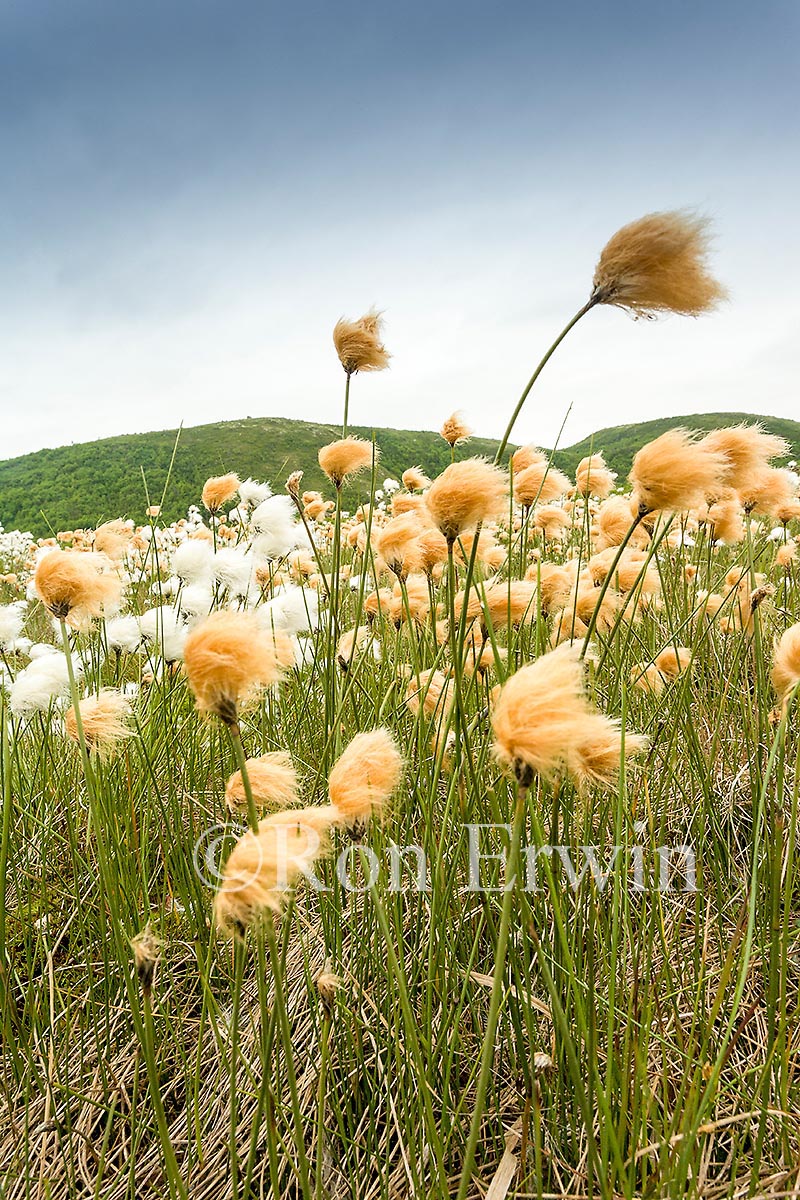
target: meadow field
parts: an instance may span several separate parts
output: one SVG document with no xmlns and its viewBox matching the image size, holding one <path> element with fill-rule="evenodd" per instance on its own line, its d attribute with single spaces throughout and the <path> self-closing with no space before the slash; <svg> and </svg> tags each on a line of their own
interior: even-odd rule
<svg viewBox="0 0 800 1200">
<path fill-rule="evenodd" d="M 307 491 L 298 471 L 268 482 L 231 474 L 197 481 L 196 503 L 180 521 L 162 520 L 169 475 L 133 518 L 37 539 L 20 531 L 0 533 L 0 778 L 0 1011 L 3 1039 L 0 1193 L 7 1200 L 216 1200 L 432 1197 L 782 1197 L 800 1194 L 798 1039 L 800 896 L 797 866 L 800 481 L 781 438 L 749 423 L 701 434 L 676 427 L 637 449 L 629 479 L 616 479 L 594 445 L 569 478 L 531 444 L 505 454 L 515 419 L 562 334 L 533 372 L 493 462 L 471 453 L 470 430 L 456 413 L 441 426 L 449 464 L 430 480 L 423 461 L 387 478 L 377 444 L 348 434 L 350 394 L 362 372 L 388 365 L 378 317 L 371 313 L 334 331 L 346 389 L 341 436 L 318 450 L 324 486 Z M 705 313 L 722 295 L 707 273 L 702 225 L 664 213 L 622 229 L 602 252 L 589 301 L 565 330 L 601 303 L 638 315 Z"/>
</svg>

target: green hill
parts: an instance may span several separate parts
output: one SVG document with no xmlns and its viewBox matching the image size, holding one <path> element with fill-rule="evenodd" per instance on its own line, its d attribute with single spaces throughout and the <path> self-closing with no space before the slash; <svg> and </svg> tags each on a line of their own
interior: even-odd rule
<svg viewBox="0 0 800 1200">
<path fill-rule="evenodd" d="M 27 529 L 38 535 L 62 529 L 93 525 L 120 516 L 143 520 L 147 502 L 159 503 L 169 475 L 163 515 L 169 521 L 185 514 L 190 504 L 198 502 L 203 482 L 208 476 L 233 471 L 271 482 L 278 492 L 291 470 L 304 470 L 303 487 L 325 489 L 326 482 L 316 462 L 317 449 L 337 436 L 337 427 L 278 418 L 249 418 L 189 428 L 121 436 L 83 444 L 48 449 L 0 462 L 0 522 L 7 529 Z M 602 450 L 610 466 L 624 479 L 637 448 L 676 424 L 705 430 L 743 421 L 760 421 L 769 429 L 790 441 L 793 456 L 800 459 L 800 423 L 739 413 L 714 413 L 662 419 L 604 429 L 570 447 L 560 448 L 555 457 L 556 465 L 572 474 L 579 460 L 591 450 Z M 406 467 L 419 464 L 433 477 L 450 462 L 449 448 L 435 432 L 374 429 L 381 454 L 378 478 L 398 477 Z M 493 455 L 498 443 L 475 437 L 461 453 Z M 374 430 L 361 427 L 351 432 L 370 439 Z M 365 482 L 353 490 L 352 502 L 369 487 Z"/>
</svg>

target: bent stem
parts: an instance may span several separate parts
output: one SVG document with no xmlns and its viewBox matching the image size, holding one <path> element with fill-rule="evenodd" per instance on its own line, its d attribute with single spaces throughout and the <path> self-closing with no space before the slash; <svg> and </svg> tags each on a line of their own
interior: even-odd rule
<svg viewBox="0 0 800 1200">
<path fill-rule="evenodd" d="M 481 1050 L 480 1069 L 472 1119 L 463 1164 L 457 1200 L 466 1200 L 470 1184 L 494 1056 L 496 1033 L 504 986 L 504 978 L 511 917 L 514 901 L 516 876 L 519 863 L 520 847 L 527 806 L 528 784 L 519 783 L 517 790 L 517 796 L 511 835 L 507 875 L 496 951 L 489 1011 Z"/>
<path fill-rule="evenodd" d="M 587 312 L 599 302 L 595 297 L 591 297 L 571 319 L 552 343 L 538 364 L 526 386 L 513 412 L 495 457 L 495 464 L 499 464 L 521 410 L 530 392 L 548 361 L 560 344 L 571 330 Z"/>
</svg>

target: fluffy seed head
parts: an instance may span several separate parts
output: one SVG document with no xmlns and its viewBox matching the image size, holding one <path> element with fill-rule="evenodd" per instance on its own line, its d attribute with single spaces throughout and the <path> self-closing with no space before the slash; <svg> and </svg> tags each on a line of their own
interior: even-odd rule
<svg viewBox="0 0 800 1200">
<path fill-rule="evenodd" d="M 427 506 L 435 524 L 448 542 L 453 542 L 464 531 L 475 527 L 478 523 L 499 518 L 506 509 L 507 477 L 504 471 L 480 458 L 471 458 L 450 465 L 434 481 L 426 495 Z"/>
<path fill-rule="evenodd" d="M 399 785 L 403 768 L 403 759 L 391 733 L 386 729 L 381 728 L 356 735 L 341 755 L 330 772 L 328 786 L 330 799 L 346 827 L 354 834 L 361 835 L 373 813 L 381 812 Z"/>
<path fill-rule="evenodd" d="M 528 444 L 520 447 L 512 453 L 510 461 L 513 473 L 516 476 L 529 467 L 536 464 L 546 463 L 548 456 L 542 452 L 539 448 L 532 444 Z"/>
<path fill-rule="evenodd" d="M 592 781 L 611 783 L 623 753 L 622 733 L 618 725 L 593 709 L 585 693 L 578 646 L 564 644 L 513 674 L 501 690 L 492 710 L 495 755 L 502 764 L 510 767 L 521 785 L 529 786 L 536 772 L 548 778 L 565 772 L 578 782 Z M 628 734 L 624 739 L 624 753 L 626 757 L 642 748 L 643 740 Z"/>
<path fill-rule="evenodd" d="M 160 960 L 162 952 L 162 942 L 152 931 L 149 924 L 145 929 L 133 938 L 130 943 L 134 957 L 134 964 L 139 982 L 144 994 L 149 996 L 152 991 L 156 968 Z"/>
<path fill-rule="evenodd" d="M 320 449 L 318 455 L 318 461 L 321 468 L 337 488 L 341 487 L 344 480 L 371 466 L 373 459 L 373 445 L 361 439 L 350 437 L 333 442 Z M 374 451 L 377 460 L 377 446 Z"/>
<path fill-rule="evenodd" d="M 349 375 L 362 371 L 379 371 L 388 367 L 390 355 L 381 341 L 382 325 L 382 315 L 375 310 L 371 310 L 356 321 L 349 321 L 341 317 L 334 327 L 333 340 L 336 351 L 345 372 Z"/>
<path fill-rule="evenodd" d="M 328 852 L 330 831 L 338 818 L 338 813 L 330 805 L 279 812 L 260 822 L 257 832 L 249 831 L 242 836 L 232 850 L 224 867 L 222 881 L 215 900 L 215 915 L 218 928 L 227 936 L 244 936 L 248 928 L 265 915 L 278 915 L 282 910 L 288 889 L 296 885 L 301 876 L 312 874 L 314 863 Z"/>
<path fill-rule="evenodd" d="M 444 421 L 439 434 L 452 448 L 468 440 L 472 435 L 473 431 L 465 422 L 460 412 L 455 412 Z"/>
<path fill-rule="evenodd" d="M 261 689 L 277 682 L 294 662 L 294 650 L 291 640 L 284 634 L 266 631 L 252 614 L 229 611 L 214 612 L 190 632 L 185 644 L 184 659 L 188 681 L 201 711 L 217 714 L 225 723 L 236 724 L 238 710 Z"/>
<path fill-rule="evenodd" d="M 202 501 L 205 507 L 212 513 L 218 512 L 238 491 L 240 484 L 237 474 L 231 473 L 223 476 L 209 478 L 204 485 L 202 492 Z"/>
<path fill-rule="evenodd" d="M 723 475 L 723 483 L 739 491 L 747 488 L 753 476 L 758 474 L 769 465 L 772 458 L 786 456 L 790 448 L 785 439 L 767 432 L 761 424 L 732 426 L 711 431 L 703 439 L 703 443 L 713 450 L 721 452 L 725 456 L 726 466 Z"/>
<path fill-rule="evenodd" d="M 519 504 L 526 507 L 538 503 L 548 503 L 567 493 L 571 486 L 569 478 L 545 461 L 535 462 L 520 471 L 513 479 L 514 500 Z"/>
<path fill-rule="evenodd" d="M 760 470 L 753 472 L 749 477 L 746 484 L 739 489 L 739 496 L 742 506 L 746 512 L 761 513 L 772 515 L 794 498 L 795 484 L 789 472 L 780 468 L 764 467 Z"/>
<path fill-rule="evenodd" d="M 414 466 L 404 471 L 401 478 L 404 487 L 409 491 L 423 490 L 430 485 L 430 480 L 420 467 Z"/>
<path fill-rule="evenodd" d="M 102 759 L 110 757 L 121 741 L 133 735 L 127 722 L 131 714 L 130 705 L 121 693 L 113 689 L 102 689 L 98 694 L 81 700 L 79 704 L 80 715 L 87 746 Z M 77 742 L 79 738 L 74 706 L 70 706 L 63 717 L 68 737 Z"/>
<path fill-rule="evenodd" d="M 676 428 L 668 431 L 641 448 L 634 457 L 630 478 L 639 512 L 643 514 L 661 510 L 672 511 L 683 511 L 700 506 L 707 495 L 712 495 L 721 487 L 727 461 L 723 453 L 709 446 L 685 429 Z"/>
<path fill-rule="evenodd" d="M 290 755 L 284 752 L 271 752 L 256 758 L 247 759 L 246 765 L 254 801 L 258 808 L 272 810 L 290 807 L 298 802 L 297 777 Z M 230 812 L 246 811 L 247 803 L 241 770 L 237 770 L 228 781 L 225 793 L 226 804 Z"/>
<path fill-rule="evenodd" d="M 780 700 L 785 701 L 791 691 L 800 680 L 800 623 L 796 623 L 788 628 L 782 635 L 775 649 L 772 673 L 772 682 Z"/>
<path fill-rule="evenodd" d="M 652 317 L 664 312 L 698 316 L 715 308 L 726 295 L 725 290 L 707 270 L 709 242 L 708 221 L 704 218 L 684 212 L 651 213 L 621 228 L 603 248 L 594 274 L 592 297 L 594 303 L 609 304 L 625 309 L 637 317 Z"/>
<path fill-rule="evenodd" d="M 600 499 L 607 498 L 613 489 L 615 477 L 613 473 L 609 470 L 601 453 L 596 453 L 582 459 L 576 469 L 576 490 L 582 495 L 587 496 L 591 495 Z"/>
<path fill-rule="evenodd" d="M 91 616 L 97 616 L 117 603 L 121 589 L 120 581 L 115 575 L 103 574 L 100 570 L 98 561 L 94 556 L 76 551 L 50 550 L 40 558 L 35 570 L 34 581 L 37 594 L 48 609 L 58 619 L 70 618 L 75 624 Z"/>
</svg>

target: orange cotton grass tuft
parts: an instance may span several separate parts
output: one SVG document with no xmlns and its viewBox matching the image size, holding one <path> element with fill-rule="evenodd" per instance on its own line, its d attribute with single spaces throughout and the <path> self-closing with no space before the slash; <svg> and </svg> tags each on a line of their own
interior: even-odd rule
<svg viewBox="0 0 800 1200">
<path fill-rule="evenodd" d="M 539 503 L 545 504 L 566 494 L 572 486 L 569 478 L 544 460 L 530 464 L 513 477 L 514 500 L 524 508 Z"/>
<path fill-rule="evenodd" d="M 253 615 L 240 612 L 221 611 L 213 613 L 189 633 L 184 650 L 184 664 L 189 683 L 200 711 L 217 714 L 227 725 L 236 726 L 238 719 L 238 710 L 262 689 L 277 682 L 294 662 L 294 646 L 286 635 L 265 631 Z"/>
<path fill-rule="evenodd" d="M 482 522 L 500 517 L 506 511 L 507 477 L 504 471 L 480 458 L 470 458 L 450 465 L 434 481 L 426 495 L 427 507 L 435 524 L 450 545 L 460 534 Z"/>
<path fill-rule="evenodd" d="M 387 368 L 391 356 L 381 341 L 382 327 L 382 315 L 374 309 L 355 321 L 349 321 L 341 317 L 334 327 L 333 340 L 337 354 L 345 372 L 350 375 L 360 372 L 379 371 Z"/>
<path fill-rule="evenodd" d="M 204 485 L 202 492 L 202 502 L 208 511 L 216 513 L 235 496 L 240 486 L 240 479 L 236 474 L 232 473 L 221 476 L 209 478 Z"/>
<path fill-rule="evenodd" d="M 403 758 L 390 732 L 383 728 L 355 735 L 334 765 L 329 775 L 328 788 L 330 799 L 341 820 L 354 840 L 362 838 L 372 814 L 380 814 L 398 787 L 403 772 Z"/>
<path fill-rule="evenodd" d="M 423 529 L 418 515 L 412 511 L 392 518 L 388 523 L 374 533 L 373 540 L 376 551 L 385 562 L 387 566 L 399 579 L 404 580 L 410 572 L 416 570 L 420 564 L 420 555 L 417 544 L 417 538 Z"/>
<path fill-rule="evenodd" d="M 298 797 L 297 775 L 289 753 L 277 751 L 246 760 L 247 772 L 256 808 L 273 810 L 291 806 L 297 803 Z M 226 806 L 231 813 L 247 812 L 247 800 L 241 770 L 237 770 L 228 781 L 225 792 Z"/>
<path fill-rule="evenodd" d="M 536 464 L 546 464 L 549 457 L 534 444 L 527 444 L 514 451 L 510 458 L 511 468 L 514 476 L 516 476 L 529 467 Z"/>
<path fill-rule="evenodd" d="M 789 471 L 767 466 L 752 474 L 745 485 L 739 489 L 739 498 L 745 513 L 759 513 L 774 515 L 795 497 L 795 483 Z"/>
<path fill-rule="evenodd" d="M 260 822 L 257 831 L 248 831 L 236 843 L 223 868 L 222 881 L 215 900 L 215 915 L 218 928 L 224 935 L 244 937 L 248 929 L 265 916 L 281 914 L 287 892 L 304 876 L 314 881 L 313 867 L 316 861 L 328 853 L 330 832 L 337 820 L 337 812 L 329 805 L 276 813 Z"/>
<path fill-rule="evenodd" d="M 713 430 L 703 438 L 703 443 L 713 450 L 723 453 L 727 463 L 722 480 L 729 487 L 739 490 L 747 487 L 753 476 L 759 474 L 770 462 L 772 458 L 786 456 L 790 448 L 785 439 L 767 432 L 761 424 L 741 424 L 734 426 Z"/>
<path fill-rule="evenodd" d="M 615 474 L 609 470 L 601 453 L 595 453 L 580 460 L 576 469 L 575 484 L 577 492 L 584 496 L 593 496 L 599 499 L 606 499 L 614 488 Z"/>
<path fill-rule="evenodd" d="M 432 668 L 412 677 L 407 688 L 405 702 L 410 712 L 416 716 L 422 710 L 427 717 L 437 716 L 446 718 L 452 706 L 453 696 L 448 677 L 437 669 Z"/>
<path fill-rule="evenodd" d="M 345 479 L 355 475 L 371 465 L 373 461 L 373 451 L 376 461 L 378 456 L 378 449 L 370 443 L 354 437 L 349 437 L 333 442 L 318 451 L 318 461 L 321 468 L 337 489 L 340 489 Z"/>
<path fill-rule="evenodd" d="M 604 784 L 612 782 L 623 758 L 639 752 L 647 741 L 639 735 L 623 734 L 619 724 L 593 708 L 585 692 L 583 670 L 578 647 L 564 644 L 519 670 L 504 685 L 493 707 L 494 754 L 500 763 L 510 768 L 521 786 L 528 787 L 537 773 L 549 779 L 566 773 L 580 784 L 592 781 Z"/>
<path fill-rule="evenodd" d="M 79 701 L 79 715 L 87 748 L 102 760 L 110 758 L 123 740 L 131 736 L 133 732 L 128 723 L 131 713 L 130 705 L 121 693 L 112 689 L 103 689 L 97 694 Z M 65 712 L 64 721 L 66 733 L 75 742 L 81 741 L 75 709 L 73 705 Z"/>
<path fill-rule="evenodd" d="M 106 555 L 110 560 L 119 561 L 124 558 L 133 536 L 132 531 L 122 520 L 114 520 L 101 525 L 95 530 L 93 542 L 95 551 Z"/>
<path fill-rule="evenodd" d="M 772 677 L 773 685 L 781 702 L 786 706 L 793 690 L 800 681 L 800 623 L 796 623 L 788 628 L 782 635 L 775 649 L 773 662 Z"/>
<path fill-rule="evenodd" d="M 635 455 L 629 478 L 634 488 L 633 504 L 640 517 L 656 511 L 683 511 L 700 506 L 708 495 L 713 495 L 721 486 L 727 463 L 724 453 L 711 448 L 694 434 L 680 427 L 668 431 L 644 446 Z"/>
<path fill-rule="evenodd" d="M 36 593 L 51 613 L 59 620 L 69 619 L 74 624 L 114 607 L 119 599 L 121 588 L 120 580 L 114 575 L 101 573 L 99 559 L 92 555 L 76 551 L 65 551 L 54 549 L 42 555 L 35 569 L 34 582 Z"/>
<path fill-rule="evenodd" d="M 725 290 L 707 270 L 707 259 L 710 239 L 707 219 L 690 213 L 672 211 L 649 214 L 626 225 L 616 232 L 602 250 L 593 279 L 592 303 L 613 305 L 625 309 L 637 317 L 652 317 L 664 312 L 698 316 L 714 309 L 726 295 Z"/>
<path fill-rule="evenodd" d="M 455 412 L 443 422 L 439 435 L 449 444 L 452 450 L 457 445 L 467 441 L 472 435 L 473 431 L 465 422 L 460 412 Z"/>
<path fill-rule="evenodd" d="M 431 481 L 419 466 L 415 466 L 409 468 L 404 471 L 401 477 L 403 485 L 409 492 L 423 490 L 429 486 Z"/>
</svg>

